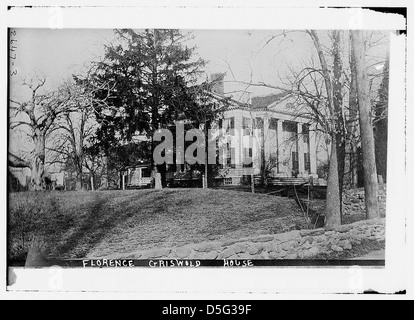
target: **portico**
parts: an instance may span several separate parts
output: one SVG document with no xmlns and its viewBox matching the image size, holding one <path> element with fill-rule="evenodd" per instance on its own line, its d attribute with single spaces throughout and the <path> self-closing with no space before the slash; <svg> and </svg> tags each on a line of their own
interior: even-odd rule
<svg viewBox="0 0 414 320">
<path fill-rule="evenodd" d="M 257 176 L 267 169 L 267 176 L 278 178 L 307 178 L 312 177 L 317 178 L 316 137 L 316 131 L 309 118 L 299 116 L 291 111 L 281 110 L 274 104 L 264 108 L 255 108 L 251 106 L 244 107 L 240 106 L 234 107 L 224 113 L 224 123 L 231 123 L 231 142 L 227 155 L 233 155 L 235 159 L 231 162 L 229 161 L 223 165 L 228 177 L 236 178 L 253 173 Z"/>
</svg>

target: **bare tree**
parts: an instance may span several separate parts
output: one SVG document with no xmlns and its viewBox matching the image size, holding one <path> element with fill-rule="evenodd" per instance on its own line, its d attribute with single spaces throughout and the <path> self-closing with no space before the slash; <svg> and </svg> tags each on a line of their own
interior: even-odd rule
<svg viewBox="0 0 414 320">
<path fill-rule="evenodd" d="M 309 36 L 317 53 L 320 67 L 311 66 L 306 67 L 294 77 L 294 80 L 290 86 L 274 86 L 263 83 L 258 84 L 260 85 L 280 90 L 287 93 L 297 96 L 303 103 L 298 105 L 305 107 L 300 111 L 302 115 L 307 114 L 319 124 L 325 133 L 330 137 L 331 143 L 331 151 L 329 163 L 329 175 L 327 184 L 326 217 L 325 225 L 329 228 L 333 227 L 341 223 L 341 210 L 338 169 L 337 136 L 337 123 L 340 121 L 337 113 L 341 111 L 339 101 L 340 96 L 336 94 L 335 99 L 338 103 L 334 104 L 334 88 L 330 70 L 325 53 L 325 48 L 321 43 L 318 33 L 312 29 L 303 31 Z M 267 43 L 278 36 L 285 38 L 288 32 L 283 32 L 282 34 L 272 37 Z M 314 88 L 310 91 L 309 84 Z"/>
<path fill-rule="evenodd" d="M 342 50 L 342 35 L 343 31 L 337 30 L 332 30 L 332 45 L 333 67 L 332 83 L 333 95 L 334 117 L 335 126 L 336 144 L 338 163 L 338 179 L 340 200 L 341 212 L 341 221 L 342 219 L 342 194 L 344 181 L 345 165 L 345 159 L 346 135 L 344 115 L 343 96 L 342 89 L 343 91 L 343 73 Z"/>
<path fill-rule="evenodd" d="M 352 44 L 354 57 L 357 88 L 359 111 L 359 118 L 361 137 L 363 158 L 364 176 L 365 202 L 367 219 L 379 217 L 378 194 L 378 184 L 375 157 L 375 147 L 372 123 L 371 105 L 370 100 L 367 76 L 365 69 L 365 62 L 366 50 L 362 31 L 352 31 Z"/>
<path fill-rule="evenodd" d="M 54 128 L 55 131 L 53 145 L 46 148 L 53 152 L 56 156 L 49 162 L 54 163 L 58 162 L 62 164 L 70 167 L 75 171 L 76 179 L 75 189 L 79 190 L 83 189 L 83 175 L 85 163 L 85 149 L 88 145 L 89 139 L 92 138 L 96 128 L 96 123 L 94 116 L 93 102 L 94 98 L 89 88 L 77 78 L 77 83 L 66 82 L 72 93 L 73 104 L 74 108 L 62 113 L 61 118 L 55 123 Z"/>
<path fill-rule="evenodd" d="M 358 159 L 357 150 L 359 142 L 358 117 L 358 105 L 357 86 L 355 66 L 355 62 L 353 50 L 353 46 L 351 44 L 350 48 L 349 63 L 350 67 L 349 92 L 349 114 L 347 122 L 347 140 L 349 144 L 349 152 L 350 156 L 349 163 L 351 178 L 351 186 L 355 188 L 358 186 L 358 172 L 357 167 Z M 351 33 L 349 36 L 351 41 Z"/>
<path fill-rule="evenodd" d="M 341 209 L 339 183 L 338 168 L 337 139 L 335 130 L 335 121 L 337 118 L 334 102 L 332 82 L 327 62 L 317 32 L 313 30 L 308 30 L 307 32 L 311 37 L 318 54 L 326 89 L 326 94 L 327 98 L 326 105 L 330 118 L 334 120 L 334 123 L 331 124 L 329 132 L 332 138 L 332 143 L 329 170 L 329 175 L 327 185 L 326 218 L 325 226 L 330 228 L 341 224 Z"/>
<path fill-rule="evenodd" d="M 284 31 L 269 38 L 263 47 L 278 37 L 283 41 L 292 32 L 302 32 L 309 36 L 316 51 L 319 62 L 318 66 L 313 62 L 304 66 L 301 71 L 295 72 L 293 68 L 289 68 L 292 78 L 287 84 L 282 80 L 280 85 L 270 85 L 264 82 L 248 85 L 257 85 L 280 90 L 297 97 L 294 104 L 301 115 L 308 115 L 324 133 L 328 135 L 331 145 L 330 164 L 327 195 L 327 207 L 326 226 L 332 227 L 341 223 L 341 198 L 343 179 L 345 171 L 345 149 L 346 139 L 353 139 L 354 152 L 359 142 L 359 133 L 353 124 L 358 117 L 355 107 L 357 106 L 356 89 L 360 89 L 357 84 L 356 77 L 353 77 L 354 60 L 350 52 L 351 59 L 348 68 L 344 67 L 342 58 L 344 54 L 343 49 L 345 43 L 343 33 L 339 31 L 331 31 L 327 33 L 331 41 L 331 49 L 323 44 L 318 33 L 313 30 L 305 30 L 301 31 Z M 366 92 L 369 101 L 369 93 L 376 92 L 374 83 L 379 76 L 378 74 L 371 74 L 367 85 Z M 372 34 L 366 38 L 370 46 L 376 46 L 382 41 L 383 37 Z M 344 97 L 349 97 L 349 112 L 345 115 Z M 371 66 L 378 64 L 378 57 L 370 57 Z M 353 130 L 346 130 L 350 128 L 350 123 L 345 122 L 347 114 L 352 125 Z M 346 76 L 350 69 L 350 76 Z M 363 66 L 365 71 L 368 66 Z"/>
<path fill-rule="evenodd" d="M 46 93 L 39 93 L 40 89 L 45 85 L 46 79 L 39 79 L 28 82 L 24 81 L 23 86 L 28 87 L 31 91 L 31 96 L 29 100 L 22 102 L 11 99 L 11 130 L 24 125 L 28 130 L 28 134 L 35 145 L 30 165 L 31 171 L 31 180 L 29 190 L 43 190 L 45 186 L 44 176 L 45 152 L 46 139 L 49 133 L 54 130 L 53 126 L 57 119 L 74 107 L 71 99 L 72 95 L 71 91 L 64 88 L 59 88 L 54 91 Z"/>
<path fill-rule="evenodd" d="M 61 163 L 75 172 L 76 179 L 75 188 L 77 190 L 83 189 L 83 175 L 85 167 L 91 174 L 91 170 L 93 161 L 86 161 L 86 150 L 90 145 L 91 140 L 94 136 L 97 126 L 97 122 L 95 118 L 95 110 L 96 106 L 105 105 L 106 101 L 111 93 L 111 89 L 104 83 L 97 84 L 89 79 L 90 73 L 84 78 L 77 76 L 73 76 L 73 81 L 67 81 L 64 85 L 72 94 L 71 98 L 73 107 L 64 111 L 61 116 L 55 123 L 53 127 L 54 133 L 54 138 L 52 146 L 46 148 L 54 154 L 54 156 L 49 163 Z M 97 98 L 95 92 L 104 88 L 108 95 Z"/>
<path fill-rule="evenodd" d="M 46 148 L 51 151 L 52 151 L 57 155 L 49 162 L 54 163 L 58 162 L 66 166 L 71 166 L 76 174 L 76 190 L 79 190 L 83 188 L 82 178 L 85 161 L 85 147 L 87 146 L 88 140 L 94 132 L 94 124 L 91 119 L 92 112 L 90 108 L 85 107 L 72 112 L 68 112 L 63 115 L 58 128 L 59 131 L 55 131 L 55 139 L 53 142 L 53 146 Z"/>
</svg>

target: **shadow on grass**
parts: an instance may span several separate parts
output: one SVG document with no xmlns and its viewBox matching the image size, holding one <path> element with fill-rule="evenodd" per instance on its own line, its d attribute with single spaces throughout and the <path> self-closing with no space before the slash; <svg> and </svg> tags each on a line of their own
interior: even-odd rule
<svg viewBox="0 0 414 320">
<path fill-rule="evenodd" d="M 19 194 L 12 202 L 16 215 L 25 208 L 33 209 L 40 207 L 39 212 L 34 212 L 35 218 L 33 225 L 33 230 L 39 230 L 42 225 L 47 229 L 44 233 L 45 253 L 49 258 L 61 259 L 70 258 L 84 258 L 89 255 L 137 250 L 135 249 L 155 247 L 165 244 L 171 245 L 200 242 L 212 238 L 231 238 L 272 233 L 290 228 L 304 219 L 295 202 L 287 198 L 245 194 L 240 192 L 194 189 L 168 189 L 166 190 L 131 191 L 105 191 L 45 193 L 46 198 L 56 198 L 56 201 L 39 203 L 39 194 Z M 21 200 L 27 196 L 29 201 Z"/>
<path fill-rule="evenodd" d="M 91 203 L 83 207 L 84 211 L 80 213 L 80 217 L 85 218 L 76 222 L 76 226 L 69 232 L 70 236 L 66 237 L 64 235 L 60 242 L 61 244 L 56 247 L 54 251 L 54 255 L 60 258 L 84 258 L 95 245 L 99 243 L 110 234 L 113 229 L 122 222 L 130 218 L 134 214 L 130 210 L 126 210 L 121 206 L 117 206 L 111 205 L 111 197 L 104 193 L 100 194 L 96 194 L 94 199 Z"/>
<path fill-rule="evenodd" d="M 99 220 L 100 213 L 104 210 L 107 199 L 102 196 L 97 195 L 96 198 L 87 209 L 87 211 L 83 214 L 86 218 L 75 230 L 68 238 L 64 239 L 63 244 L 58 245 L 54 251 L 56 255 L 63 256 L 72 253 L 77 258 L 83 257 L 88 252 L 89 248 L 101 240 L 106 235 L 107 231 L 101 228 L 105 225 L 107 230 L 110 226 L 110 221 L 112 216 L 107 217 L 102 225 L 100 225 Z M 72 251 L 76 248 L 75 252 Z M 77 224 L 79 224 L 79 220 Z"/>
<path fill-rule="evenodd" d="M 68 258 L 82 258 L 109 234 L 113 233 L 113 228 L 134 216 L 137 211 L 128 207 L 128 199 L 131 195 L 113 192 L 71 192 L 66 193 L 40 192 L 12 193 L 9 198 L 8 219 L 8 248 L 7 253 L 9 262 L 21 263 L 25 261 L 32 239 L 37 238 L 43 255 L 47 258 L 61 259 Z M 142 192 L 140 199 L 145 198 L 153 193 L 147 192 Z"/>
</svg>

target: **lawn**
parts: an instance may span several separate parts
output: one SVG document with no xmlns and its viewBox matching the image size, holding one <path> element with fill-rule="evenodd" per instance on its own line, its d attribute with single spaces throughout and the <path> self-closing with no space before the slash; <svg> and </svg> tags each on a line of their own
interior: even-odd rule
<svg viewBox="0 0 414 320">
<path fill-rule="evenodd" d="M 227 190 L 197 189 L 164 189 L 162 190 L 147 190 L 70 192 L 56 191 L 10 193 L 9 198 L 8 232 L 9 248 L 8 256 L 11 261 L 25 260 L 30 240 L 35 233 L 41 239 L 44 252 L 49 258 L 83 258 L 89 256 L 99 256 L 164 246 L 177 246 L 214 239 L 218 240 L 276 233 L 304 227 L 305 223 L 302 213 L 293 199 L 288 198 Z"/>
</svg>

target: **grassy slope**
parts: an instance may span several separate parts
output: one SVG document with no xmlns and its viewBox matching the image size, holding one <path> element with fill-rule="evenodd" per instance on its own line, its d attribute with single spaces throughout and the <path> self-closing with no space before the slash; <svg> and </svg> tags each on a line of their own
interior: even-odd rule
<svg viewBox="0 0 414 320">
<path fill-rule="evenodd" d="M 68 258 L 105 255 L 117 252 L 127 252 L 155 247 L 201 242 L 210 239 L 234 238 L 275 233 L 299 226 L 304 222 L 300 211 L 292 199 L 233 191 L 192 189 L 164 189 L 164 190 L 68 192 L 12 193 L 9 199 L 9 239 L 12 240 L 11 247 L 17 252 L 25 249 L 18 247 L 21 243 L 17 226 L 21 220 L 18 215 L 31 215 L 31 230 L 41 230 L 41 234 L 45 234 L 44 241 L 45 252 L 54 257 Z M 11 256 L 19 256 L 11 252 Z"/>
</svg>

